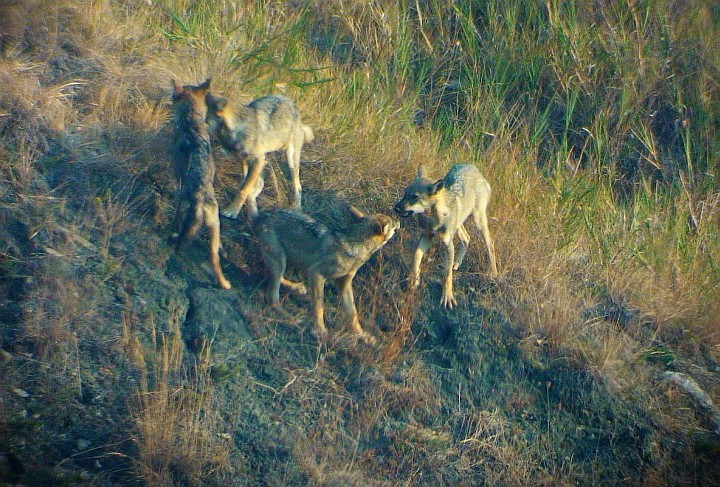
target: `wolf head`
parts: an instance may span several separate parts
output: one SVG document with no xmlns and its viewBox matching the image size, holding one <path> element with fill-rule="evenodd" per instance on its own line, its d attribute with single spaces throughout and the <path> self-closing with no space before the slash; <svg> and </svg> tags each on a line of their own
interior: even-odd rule
<svg viewBox="0 0 720 487">
<path fill-rule="evenodd" d="M 356 228 L 361 228 L 361 233 L 371 237 L 373 241 L 377 244 L 377 248 L 379 248 L 392 238 L 399 227 L 398 221 L 386 215 L 382 214 L 365 215 L 359 210 L 353 206 L 351 210 L 356 220 Z"/>
<path fill-rule="evenodd" d="M 196 114 L 203 119 L 206 119 L 207 110 L 207 106 L 205 101 L 206 95 L 209 91 L 211 79 L 209 78 L 202 83 L 196 86 L 190 85 L 180 85 L 176 80 L 172 79 L 173 91 L 172 99 L 173 101 L 173 109 L 177 115 L 184 115 L 188 113 Z"/>
<path fill-rule="evenodd" d="M 206 118 L 207 123 L 210 131 L 216 132 L 223 126 L 228 127 L 229 115 L 227 111 L 228 105 L 228 99 L 211 93 L 207 93 L 205 100 L 208 107 L 208 112 Z"/>
<path fill-rule="evenodd" d="M 425 169 L 423 165 L 420 165 L 415 178 L 409 186 L 405 190 L 402 199 L 394 205 L 394 211 L 398 213 L 401 217 L 407 217 L 413 214 L 417 214 L 424 213 L 435 205 L 438 193 L 444 188 L 444 180 L 442 179 L 434 182 L 425 175 Z"/>
</svg>

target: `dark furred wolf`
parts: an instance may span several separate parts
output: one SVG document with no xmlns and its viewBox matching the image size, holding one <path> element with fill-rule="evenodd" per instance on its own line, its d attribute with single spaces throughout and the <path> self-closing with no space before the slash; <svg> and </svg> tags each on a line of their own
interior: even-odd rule
<svg viewBox="0 0 720 487">
<path fill-rule="evenodd" d="M 447 248 L 446 261 L 446 272 L 441 301 L 442 306 L 452 308 L 457 304 L 453 291 L 453 270 L 457 270 L 465 257 L 470 237 L 463 224 L 471 214 L 483 237 L 490 263 L 490 275 L 495 278 L 498 274 L 494 246 L 489 230 L 486 210 L 491 196 L 491 188 L 480 172 L 473 164 L 457 164 L 451 168 L 447 175 L 442 179 L 434 181 L 426 177 L 424 166 L 420 165 L 414 180 L 404 192 L 404 196 L 394 207 L 395 211 L 404 217 L 416 214 L 420 215 L 423 231 L 414 255 L 411 277 L 411 287 L 418 287 L 420 280 L 420 267 L 423 256 L 427 252 L 434 237 L 438 235 Z M 460 238 L 460 248 L 456 259 L 453 240 L 456 235 Z"/>
<path fill-rule="evenodd" d="M 214 274 L 220 287 L 227 290 L 232 286 L 223 275 L 220 264 L 219 251 L 221 246 L 219 212 L 213 186 L 215 167 L 205 120 L 207 111 L 205 97 L 210 85 L 210 79 L 197 86 L 180 86 L 174 79 L 172 83 L 174 88 L 172 109 L 174 121 L 174 132 L 172 150 L 172 161 L 176 177 L 179 182 L 179 188 L 177 194 L 176 223 L 182 218 L 183 208 L 187 206 L 182 223 L 176 249 L 180 249 L 183 243 L 197 232 L 201 225 L 206 225 L 210 234 L 210 258 Z"/>
<path fill-rule="evenodd" d="M 350 321 L 350 329 L 355 336 L 370 343 L 374 343 L 374 338 L 362 329 L 355 304 L 352 285 L 353 278 L 361 266 L 392 237 L 399 226 L 397 221 L 383 214 L 365 216 L 358 210 L 354 209 L 354 220 L 348 223 L 343 230 L 333 230 L 302 212 L 291 209 L 268 209 L 260 212 L 253 222 L 262 257 L 271 277 L 269 285 L 269 296 L 273 305 L 279 304 L 279 291 L 281 283 L 304 294 L 304 285 L 286 280 L 284 274 L 287 265 L 291 265 L 305 273 L 309 279 L 314 309 L 316 334 L 322 339 L 328 334 L 324 322 L 324 286 L 326 279 L 334 279 L 341 296 L 342 306 Z"/>
<path fill-rule="evenodd" d="M 268 95 L 254 100 L 247 105 L 230 107 L 227 99 L 208 93 L 206 100 L 208 107 L 207 121 L 209 129 L 220 141 L 223 147 L 235 154 L 242 165 L 244 179 L 241 187 L 231 204 L 221 212 L 225 217 L 236 218 L 244 204 L 248 202 L 248 212 L 252 217 L 258 213 L 256 199 L 264 185 L 263 170 L 266 163 L 266 154 L 270 152 L 285 149 L 293 188 L 293 208 L 301 209 L 300 156 L 302 147 L 305 142 L 310 142 L 315 138 L 312 129 L 302 123 L 299 110 L 291 100 L 281 95 Z"/>
</svg>

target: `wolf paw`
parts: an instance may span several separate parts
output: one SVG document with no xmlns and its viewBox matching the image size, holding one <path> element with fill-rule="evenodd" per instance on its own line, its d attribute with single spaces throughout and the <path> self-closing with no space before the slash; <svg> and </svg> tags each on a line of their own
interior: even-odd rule
<svg viewBox="0 0 720 487">
<path fill-rule="evenodd" d="M 233 219 L 237 219 L 240 209 L 237 209 L 230 207 L 227 208 L 221 211 L 221 215 L 225 217 Z"/>
<path fill-rule="evenodd" d="M 364 331 L 355 334 L 354 337 L 355 339 L 368 345 L 372 346 L 376 345 L 377 341 L 375 337 L 369 333 Z"/>
<path fill-rule="evenodd" d="M 324 329 L 315 328 L 312 332 L 312 333 L 316 338 L 319 342 L 324 343 L 328 341 L 329 335 L 327 329 L 323 328 Z"/>
<path fill-rule="evenodd" d="M 454 308 L 457 304 L 457 302 L 453 294 L 451 293 L 443 293 L 443 295 L 441 299 L 441 306 L 445 308 L 450 309 Z"/>
<path fill-rule="evenodd" d="M 291 281 L 284 277 L 282 277 L 280 283 L 282 285 L 291 289 L 299 294 L 303 295 L 307 294 L 307 288 L 303 282 L 299 282 Z"/>
</svg>

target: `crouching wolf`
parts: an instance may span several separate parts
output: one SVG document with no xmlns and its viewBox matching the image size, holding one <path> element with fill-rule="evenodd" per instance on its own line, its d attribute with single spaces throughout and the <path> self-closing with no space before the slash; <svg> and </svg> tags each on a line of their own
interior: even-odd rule
<svg viewBox="0 0 720 487">
<path fill-rule="evenodd" d="M 263 170 L 266 163 L 265 155 L 269 152 L 285 149 L 293 188 L 293 208 L 301 209 L 300 156 L 302 147 L 305 142 L 310 142 L 315 138 L 312 129 L 302 123 L 298 108 L 290 99 L 279 95 L 270 95 L 259 98 L 246 105 L 231 108 L 227 99 L 209 93 L 206 98 L 208 109 L 207 121 L 210 131 L 218 138 L 225 149 L 232 152 L 241 161 L 244 179 L 241 187 L 231 204 L 221 212 L 225 217 L 236 218 L 244 204 L 248 201 L 248 212 L 252 217 L 258 213 L 256 199 L 264 187 Z"/>
<path fill-rule="evenodd" d="M 468 164 L 457 164 L 451 168 L 447 175 L 442 179 L 434 181 L 426 177 L 424 166 L 419 166 L 415 180 L 404 191 L 403 197 L 393 208 L 399 215 L 406 217 L 415 214 L 420 215 L 423 232 L 414 255 L 411 277 L 411 287 L 418 287 L 420 279 L 420 266 L 424 255 L 430 247 L 433 237 L 439 236 L 447 248 L 446 263 L 446 271 L 441 301 L 441 305 L 447 308 L 452 308 L 457 304 L 453 291 L 453 270 L 457 270 L 465 257 L 470 238 L 464 224 L 471 214 L 483 237 L 490 263 L 490 275 L 495 278 L 498 274 L 494 246 L 489 230 L 486 210 L 491 196 L 491 187 L 475 166 Z M 456 258 L 453 240 L 456 235 L 460 238 L 460 248 Z"/>
<path fill-rule="evenodd" d="M 215 277 L 220 287 L 227 290 L 232 286 L 223 275 L 220 264 L 219 251 L 221 246 L 220 233 L 219 210 L 213 187 L 215 168 L 212 156 L 209 136 L 205 121 L 207 110 L 205 99 L 210 83 L 210 79 L 197 86 L 182 86 L 172 80 L 174 90 L 172 110 L 174 121 L 174 133 L 172 147 L 172 161 L 179 187 L 177 194 L 176 224 L 180 222 L 184 208 L 187 207 L 180 230 L 176 250 L 180 249 L 183 243 L 197 232 L 201 225 L 206 225 L 210 234 L 210 259 Z"/>
<path fill-rule="evenodd" d="M 399 222 L 383 214 L 365 216 L 359 210 L 353 209 L 354 220 L 342 230 L 333 230 L 302 212 L 290 209 L 272 209 L 261 211 L 253 223 L 263 260 L 270 274 L 269 293 L 273 306 L 279 303 L 279 291 L 281 283 L 303 293 L 303 284 L 285 280 L 284 273 L 287 263 L 306 273 L 310 283 L 314 308 L 316 333 L 321 339 L 328 334 L 324 322 L 324 286 L 326 279 L 334 279 L 341 296 L 342 306 L 350 321 L 350 327 L 353 335 L 372 344 L 375 339 L 362 329 L 355 304 L 352 285 L 353 278 L 361 266 L 392 237 L 399 226 Z"/>
</svg>

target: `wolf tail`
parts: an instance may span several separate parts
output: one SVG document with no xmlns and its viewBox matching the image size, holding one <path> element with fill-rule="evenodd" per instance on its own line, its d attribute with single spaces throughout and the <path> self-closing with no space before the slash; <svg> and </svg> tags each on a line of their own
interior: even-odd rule
<svg viewBox="0 0 720 487">
<path fill-rule="evenodd" d="M 302 124 L 302 129 L 304 133 L 304 142 L 309 143 L 313 141 L 315 137 L 312 128 L 307 125 Z"/>
<path fill-rule="evenodd" d="M 182 225 L 176 245 L 176 251 L 178 251 L 188 239 L 193 237 L 200 227 L 205 223 L 204 204 L 203 199 L 194 195 L 184 217 Z"/>
</svg>

